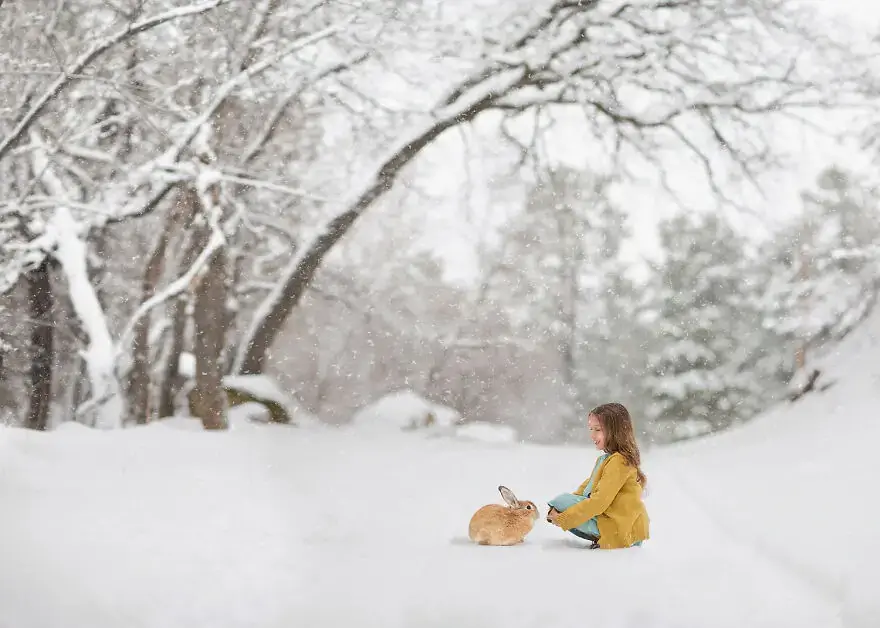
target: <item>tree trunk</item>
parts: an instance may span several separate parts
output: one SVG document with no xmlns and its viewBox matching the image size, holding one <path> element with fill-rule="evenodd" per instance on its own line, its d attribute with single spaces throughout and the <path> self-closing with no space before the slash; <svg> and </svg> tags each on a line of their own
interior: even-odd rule
<svg viewBox="0 0 880 628">
<path fill-rule="evenodd" d="M 160 417 L 172 416 L 176 411 L 174 402 L 175 398 L 184 385 L 184 380 L 180 374 L 180 360 L 186 344 L 186 333 L 190 315 L 189 306 L 191 302 L 191 296 L 185 293 L 174 300 L 172 309 L 171 344 L 164 367 L 163 372 L 158 410 Z M 193 232 L 190 237 L 182 256 L 179 265 L 183 269 L 191 267 L 204 244 L 204 239 L 199 237 L 199 233 Z M 192 210 L 196 211 L 198 205 L 194 203 Z M 197 194 L 193 199 L 198 202 Z"/>
<path fill-rule="evenodd" d="M 54 299 L 49 270 L 50 261 L 45 258 L 42 263 L 28 274 L 28 294 L 27 299 L 31 324 L 31 349 L 29 405 L 25 424 L 27 428 L 38 430 L 46 430 L 48 426 L 51 397 L 54 356 L 54 331 L 52 317 Z"/>
<path fill-rule="evenodd" d="M 240 247 L 231 242 L 227 248 L 227 269 L 226 273 L 227 281 L 226 289 L 227 305 L 225 309 L 227 330 L 236 329 L 241 311 L 241 305 L 237 289 L 242 283 L 244 268 L 243 261 L 245 257 Z M 234 363 L 237 352 L 237 337 L 228 342 L 224 355 L 223 374 L 234 372 Z"/>
<path fill-rule="evenodd" d="M 165 266 L 166 256 L 170 241 L 182 225 L 190 222 L 198 203 L 197 192 L 191 188 L 185 188 L 180 194 L 176 203 L 170 210 L 163 229 L 158 237 L 144 271 L 141 288 L 141 303 L 145 302 L 155 295 L 157 286 Z M 151 378 L 149 336 L 151 317 L 148 313 L 138 320 L 133 332 L 132 364 L 129 376 L 129 393 L 131 412 L 138 424 L 145 424 L 149 422 L 153 413 L 150 404 Z M 187 264 L 184 268 L 189 266 L 192 260 L 184 260 Z"/>
<path fill-rule="evenodd" d="M 128 384 L 131 414 L 137 424 L 147 424 L 150 420 L 150 395 L 151 375 L 149 356 L 149 331 L 152 317 L 148 314 L 140 318 L 134 329 L 132 348 L 132 362 Z M 141 301 L 145 301 L 154 295 L 162 269 L 169 239 L 168 230 L 163 230 L 158 239 L 148 260 L 142 280 L 141 291 Z"/>
<path fill-rule="evenodd" d="M 205 429 L 226 429 L 228 426 L 225 414 L 226 404 L 225 393 L 222 383 L 224 370 L 223 354 L 225 346 L 228 315 L 226 311 L 227 265 L 227 252 L 224 246 L 213 254 L 205 272 L 196 288 L 194 309 L 196 373 L 193 406 L 195 416 L 200 418 Z"/>
<path fill-rule="evenodd" d="M 277 288 L 267 298 L 255 314 L 254 319 L 240 346 L 234 370 L 241 374 L 259 374 L 263 372 L 270 348 L 281 331 L 289 315 L 299 303 L 326 255 L 345 235 L 361 215 L 371 207 L 390 190 L 403 169 L 413 161 L 422 151 L 447 130 L 472 120 L 480 113 L 489 108 L 499 96 L 522 79 L 523 73 L 510 76 L 506 84 L 498 84 L 494 90 L 486 90 L 482 97 L 460 106 L 453 105 L 456 94 L 450 97 L 450 105 L 445 108 L 442 115 L 430 125 L 418 130 L 399 144 L 362 189 L 353 198 L 347 208 L 329 221 L 312 241 L 304 244 L 300 252 L 286 268 Z"/>
<path fill-rule="evenodd" d="M 86 362 L 82 357 L 78 357 L 75 363 L 75 370 L 76 374 L 73 379 L 74 382 L 69 397 L 70 407 L 77 408 L 87 401 L 87 388 L 88 376 Z"/>
<path fill-rule="evenodd" d="M 222 381 L 224 373 L 224 353 L 229 322 L 227 303 L 228 274 L 230 265 L 228 247 L 223 245 L 210 255 L 206 264 L 190 285 L 194 297 L 193 306 L 195 371 L 195 386 L 191 393 L 192 397 L 191 406 L 193 414 L 201 419 L 203 426 L 206 430 L 222 430 L 228 428 L 226 413 L 226 396 Z M 197 251 L 205 248 L 213 234 L 209 216 L 215 213 L 219 199 L 216 186 L 195 196 L 201 223 L 195 230 L 192 243 Z"/>
<path fill-rule="evenodd" d="M 179 369 L 181 356 L 184 348 L 186 330 L 188 319 L 188 298 L 182 295 L 173 302 L 172 308 L 171 343 L 163 370 L 158 409 L 159 418 L 173 416 L 176 410 L 174 401 L 184 382 Z"/>
<path fill-rule="evenodd" d="M 333 219 L 320 237 L 304 250 L 304 254 L 297 256 L 287 268 L 276 290 L 271 293 L 256 314 L 253 328 L 247 335 L 239 349 L 244 355 L 236 370 L 241 374 L 261 374 L 264 370 L 269 351 L 276 338 L 281 331 L 289 315 L 299 303 L 325 256 L 355 222 L 362 210 L 345 212 Z"/>
<path fill-rule="evenodd" d="M 805 371 L 807 364 L 807 347 L 810 339 L 801 337 L 797 339 L 798 345 L 795 352 L 795 370 L 798 372 Z M 800 252 L 801 261 L 798 273 L 798 280 L 804 286 L 810 277 L 810 259 L 806 249 L 806 244 L 802 244 L 802 248 Z M 811 309 L 808 299 L 804 306 L 808 313 Z"/>
</svg>

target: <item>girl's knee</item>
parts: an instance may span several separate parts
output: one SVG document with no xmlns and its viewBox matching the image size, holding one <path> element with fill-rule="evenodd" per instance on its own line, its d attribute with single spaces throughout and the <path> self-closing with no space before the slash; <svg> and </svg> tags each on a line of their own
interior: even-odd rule
<svg viewBox="0 0 880 628">
<path fill-rule="evenodd" d="M 562 511 L 583 500 L 585 498 L 569 493 L 564 493 L 555 497 L 547 503 L 551 507 L 559 511 Z"/>
</svg>

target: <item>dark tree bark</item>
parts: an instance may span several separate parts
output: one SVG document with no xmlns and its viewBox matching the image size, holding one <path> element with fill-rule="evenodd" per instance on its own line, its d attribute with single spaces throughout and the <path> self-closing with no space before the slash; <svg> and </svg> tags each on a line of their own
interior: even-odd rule
<svg viewBox="0 0 880 628">
<path fill-rule="evenodd" d="M 184 349 L 186 328 L 188 320 L 187 307 L 188 301 L 186 296 L 179 296 L 172 305 L 171 345 L 169 349 L 163 371 L 158 408 L 159 417 L 171 417 L 175 412 L 174 400 L 183 385 L 184 381 L 179 372 L 180 359 Z"/>
<path fill-rule="evenodd" d="M 415 159 L 424 148 L 449 129 L 472 119 L 492 105 L 496 96 L 493 92 L 461 110 L 451 113 L 415 134 L 409 139 L 381 165 L 374 178 L 347 209 L 328 222 L 322 231 L 288 267 L 280 281 L 280 290 L 269 296 L 268 307 L 259 312 L 241 347 L 242 357 L 236 370 L 241 374 L 261 374 L 264 370 L 268 353 L 290 314 L 299 303 L 327 254 L 345 235 L 361 215 L 390 190 L 401 171 Z"/>
<path fill-rule="evenodd" d="M 129 393 L 131 413 L 136 423 L 145 425 L 150 419 L 150 388 L 149 331 L 152 317 L 148 314 L 140 318 L 135 327 L 133 335 L 132 358 L 132 366 L 129 375 Z M 141 291 L 142 302 L 154 296 L 157 284 L 163 268 L 169 239 L 168 231 L 164 230 L 159 236 L 147 262 L 142 280 Z"/>
<path fill-rule="evenodd" d="M 38 267 L 28 273 L 27 280 L 28 292 L 27 299 L 31 326 L 31 363 L 29 371 L 30 381 L 29 403 L 25 426 L 37 430 L 46 430 L 48 426 L 52 389 L 53 367 L 55 358 L 54 351 L 54 330 L 52 316 L 54 297 L 51 283 L 49 259 L 45 259 Z"/>
<path fill-rule="evenodd" d="M 204 274 L 196 287 L 194 309 L 196 375 L 193 393 L 193 407 L 195 416 L 200 418 L 205 429 L 227 429 L 225 391 L 222 384 L 224 369 L 223 353 L 225 348 L 228 317 L 226 310 L 227 270 L 227 249 L 222 247 L 212 255 Z"/>
<path fill-rule="evenodd" d="M 189 307 L 192 297 L 188 294 L 184 294 L 177 297 L 172 303 L 170 339 L 171 345 L 167 354 L 163 371 L 158 409 L 160 417 L 172 416 L 175 412 L 174 400 L 185 383 L 185 379 L 181 376 L 179 367 L 181 357 L 186 345 L 186 334 L 190 316 Z M 180 268 L 185 270 L 190 267 L 195 261 L 205 244 L 202 234 L 194 232 L 190 235 L 179 264 Z M 192 202 L 190 221 L 199 207 L 197 194 L 191 190 L 195 196 L 186 196 L 188 200 Z"/>
<path fill-rule="evenodd" d="M 191 221 L 198 202 L 197 192 L 191 188 L 186 188 L 181 193 L 176 203 L 170 210 L 161 233 L 158 236 L 144 271 L 141 288 L 141 303 L 145 302 L 155 295 L 158 283 L 164 269 L 169 244 L 181 225 Z M 132 415 L 138 424 L 145 424 L 151 420 L 154 411 L 150 406 L 151 377 L 149 335 L 151 316 L 147 314 L 138 319 L 133 332 L 132 365 L 129 377 L 129 395 Z"/>
</svg>

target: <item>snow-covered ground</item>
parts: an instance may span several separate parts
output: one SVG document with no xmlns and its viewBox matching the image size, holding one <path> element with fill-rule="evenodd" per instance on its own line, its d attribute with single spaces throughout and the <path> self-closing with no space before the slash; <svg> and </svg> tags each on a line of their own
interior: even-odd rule
<svg viewBox="0 0 880 628">
<path fill-rule="evenodd" d="M 592 467 L 596 451 L 441 437 L 415 432 L 256 426 L 237 419 L 229 433 L 202 433 L 184 419 L 116 432 L 99 432 L 69 424 L 47 434 L 0 428 L 0 628 L 198 628 L 310 626 L 445 627 L 601 626 L 607 628 L 864 628 L 880 626 L 880 610 L 874 602 L 880 554 L 875 536 L 878 457 L 880 382 L 880 317 L 854 334 L 826 362 L 839 381 L 833 388 L 780 408 L 736 432 L 655 452 L 645 458 L 653 539 L 640 549 L 597 553 L 541 520 L 524 545 L 510 548 L 478 547 L 466 542 L 467 519 L 483 502 L 500 502 L 499 483 L 540 504 L 558 492 L 574 489 Z"/>
</svg>

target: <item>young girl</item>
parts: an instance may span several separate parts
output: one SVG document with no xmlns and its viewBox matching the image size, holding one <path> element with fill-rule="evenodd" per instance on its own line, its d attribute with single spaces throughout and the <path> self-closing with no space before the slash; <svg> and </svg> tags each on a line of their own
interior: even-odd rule
<svg viewBox="0 0 880 628">
<path fill-rule="evenodd" d="M 590 477 L 582 483 L 574 493 L 563 493 L 549 502 L 548 521 L 577 536 L 593 541 L 593 548 L 612 549 L 636 546 L 649 538 L 649 519 L 641 496 L 647 480 L 640 468 L 640 454 L 635 438 L 631 418 L 627 409 L 619 403 L 609 403 L 593 408 L 588 417 L 588 424 L 595 447 L 604 452 L 597 460 Z"/>
</svg>

